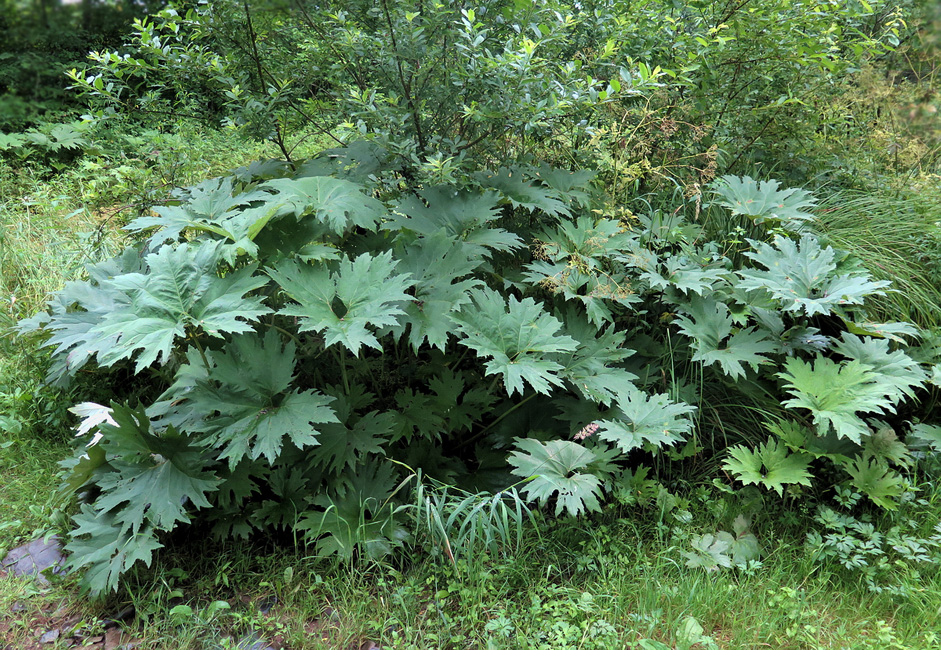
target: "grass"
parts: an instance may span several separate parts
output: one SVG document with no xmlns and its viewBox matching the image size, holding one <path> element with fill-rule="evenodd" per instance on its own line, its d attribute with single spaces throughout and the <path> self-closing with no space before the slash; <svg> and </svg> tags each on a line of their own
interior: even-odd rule
<svg viewBox="0 0 941 650">
<path fill-rule="evenodd" d="M 31 602 L 7 631 L 7 644 L 26 640 L 37 621 L 50 626 L 49 612 L 68 602 L 68 615 L 80 614 L 93 631 L 116 612 L 133 605 L 139 622 L 125 628 L 127 635 L 156 650 L 226 647 L 224 639 L 241 639 L 253 632 L 296 650 L 370 647 L 367 643 L 396 648 L 543 648 L 555 650 L 605 648 L 745 648 L 873 650 L 887 648 L 926 650 L 937 646 L 933 630 L 941 629 L 941 578 L 935 570 L 908 585 L 914 594 L 906 598 L 871 593 L 837 567 L 814 563 L 798 540 L 766 520 L 760 535 L 763 552 L 761 567 L 712 572 L 686 567 L 680 551 L 688 547 L 689 536 L 705 529 L 718 501 L 707 497 L 695 506 L 695 523 L 683 524 L 669 514 L 660 521 L 656 510 L 610 511 L 589 521 L 558 521 L 527 529 L 525 542 L 516 553 L 475 556 L 451 564 L 444 555 L 417 547 L 411 564 L 347 565 L 314 561 L 302 548 L 273 548 L 231 543 L 198 549 L 181 546 L 161 556 L 152 569 L 133 573 L 121 594 L 104 603 L 90 604 L 75 600 L 70 579 L 36 595 L 21 580 L 0 582 L 0 607 L 7 611 L 16 602 Z M 700 628 L 695 646 L 689 634 Z"/>
<path fill-rule="evenodd" d="M 913 322 L 928 329 L 941 326 L 941 196 L 926 189 L 923 193 L 892 196 L 845 190 L 826 196 L 814 211 L 818 218 L 818 225 L 835 247 L 851 252 L 862 261 L 875 278 L 891 280 L 893 290 L 874 303 L 881 317 L 892 320 Z"/>
</svg>

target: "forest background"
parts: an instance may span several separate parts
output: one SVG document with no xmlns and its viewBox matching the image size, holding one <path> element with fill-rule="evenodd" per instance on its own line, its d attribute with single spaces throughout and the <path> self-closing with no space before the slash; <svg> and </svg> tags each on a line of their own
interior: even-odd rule
<svg viewBox="0 0 941 650">
<path fill-rule="evenodd" d="M 941 628 L 941 417 L 941 140 L 937 3 L 794 0 L 534 2 L 163 2 L 0 2 L 0 415 L 4 551 L 53 532 L 66 542 L 67 570 L 45 585 L 7 575 L 0 588 L 1 630 L 11 647 L 105 647 L 116 631 L 149 647 L 429 648 L 934 648 Z"/>
</svg>

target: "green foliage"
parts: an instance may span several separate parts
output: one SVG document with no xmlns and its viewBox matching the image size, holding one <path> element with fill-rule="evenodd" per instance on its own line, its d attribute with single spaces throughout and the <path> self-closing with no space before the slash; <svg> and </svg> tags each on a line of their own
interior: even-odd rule
<svg viewBox="0 0 941 650">
<path fill-rule="evenodd" d="M 838 364 L 827 358 L 818 357 L 815 363 L 811 364 L 800 359 L 787 359 L 786 371 L 780 375 L 793 397 L 785 402 L 786 406 L 806 408 L 811 411 L 819 435 L 826 436 L 832 430 L 840 437 L 845 437 L 857 443 L 869 432 L 869 428 L 858 413 L 883 413 L 892 403 L 884 388 L 892 385 L 859 361 L 851 361 Z"/>
<path fill-rule="evenodd" d="M 273 268 L 269 274 L 287 295 L 298 302 L 298 306 L 289 306 L 278 311 L 280 315 L 296 317 L 300 323 L 299 332 L 325 332 L 324 343 L 326 347 L 339 343 L 356 355 L 363 345 L 382 350 L 378 340 L 366 325 L 376 328 L 395 325 L 397 316 L 405 314 L 398 304 L 411 299 L 404 291 L 412 285 L 407 275 L 393 275 L 396 264 L 389 252 L 377 256 L 361 255 L 354 260 L 345 257 L 340 260 L 336 272 L 330 272 L 294 262 L 284 262 Z"/>
<path fill-rule="evenodd" d="M 925 574 L 941 563 L 941 532 L 936 515 L 931 514 L 929 501 L 919 497 L 910 485 L 902 486 L 902 481 L 896 478 L 892 483 L 893 497 L 905 495 L 901 500 L 900 509 L 889 516 L 874 517 L 867 513 L 858 511 L 857 505 L 861 498 L 860 492 L 848 487 L 836 489 L 836 504 L 820 506 L 814 518 L 814 529 L 807 534 L 806 549 L 817 563 L 837 563 L 849 574 L 859 577 L 869 590 L 878 593 L 884 592 L 908 597 Z M 860 474 L 879 474 L 864 465 L 860 469 Z"/>
<path fill-rule="evenodd" d="M 732 523 L 733 533 L 721 530 L 714 534 L 705 534 L 691 539 L 692 551 L 685 551 L 681 554 L 687 558 L 686 565 L 691 568 L 700 568 L 710 572 L 725 568 L 735 567 L 745 569 L 756 564 L 760 552 L 759 543 L 754 533 L 750 531 L 750 519 L 739 514 Z"/>
<path fill-rule="evenodd" d="M 696 351 L 692 361 L 700 361 L 706 366 L 718 363 L 725 374 L 733 378 L 746 376 L 743 364 L 749 364 L 756 371 L 759 364 L 769 363 L 769 359 L 762 355 L 775 351 L 775 346 L 764 334 L 752 328 L 738 329 L 733 335 L 732 330 L 734 321 L 726 305 L 709 299 L 692 301 L 687 308 L 689 316 L 681 316 L 675 319 L 680 331 L 691 339 L 691 344 Z"/>
<path fill-rule="evenodd" d="M 388 0 L 374 5 L 337 3 L 281 5 L 274 11 L 230 1 L 194 6 L 174 3 L 148 19 L 136 21 L 130 50 L 93 52 L 91 68 L 69 72 L 73 82 L 92 103 L 99 118 L 109 119 L 118 111 L 147 114 L 169 111 L 237 126 L 254 137 L 273 140 L 288 160 L 298 142 L 297 133 L 314 130 L 327 134 L 340 121 L 344 132 L 330 134 L 340 145 L 367 136 L 385 145 L 400 165 L 440 182 L 480 169 L 480 160 L 499 161 L 490 148 L 506 132 L 526 148 L 545 134 L 569 128 L 572 115 L 645 83 L 624 72 L 607 82 L 589 73 L 609 65 L 610 52 L 565 59 L 566 44 L 577 24 L 572 7 L 491 2 L 470 9 L 446 3 L 424 12 L 408 1 Z M 513 202 L 553 213 L 564 207 L 550 192 L 540 191 L 503 169 L 491 175 L 491 183 Z M 569 192 L 564 175 L 545 175 L 546 185 Z M 504 162 L 517 158 L 519 151 L 510 151 Z"/>
<path fill-rule="evenodd" d="M 63 81 L 65 70 L 81 63 L 90 48 L 108 48 L 121 46 L 124 31 L 133 19 L 153 9 L 157 3 L 147 1 L 133 4 L 105 2 L 61 3 L 31 3 L 9 0 L 0 4 L 0 40 L 4 45 L 0 58 L 0 141 L 5 133 L 29 133 L 31 126 L 39 127 L 31 133 L 47 132 L 47 128 L 61 116 L 81 110 L 81 103 L 75 95 L 68 92 Z M 59 132 L 67 131 L 74 125 L 62 124 Z"/>
<path fill-rule="evenodd" d="M 479 357 L 491 359 L 485 366 L 487 375 L 501 374 L 508 394 L 524 393 L 524 381 L 538 393 L 549 393 L 552 386 L 560 386 L 564 381 L 556 374 L 565 369 L 562 365 L 546 358 L 549 353 L 572 352 L 578 343 L 570 337 L 556 334 L 563 324 L 548 313 L 530 297 L 520 302 L 511 296 L 508 303 L 495 291 L 472 290 L 471 294 L 476 309 L 466 309 L 453 318 L 459 333 L 463 335 L 462 344 L 475 351 Z"/>
<path fill-rule="evenodd" d="M 792 484 L 811 486 L 809 468 L 811 458 L 803 454 L 789 453 L 785 445 L 775 440 L 769 440 L 753 451 L 743 447 L 734 447 L 729 449 L 730 458 L 724 463 L 723 468 L 731 473 L 740 481 L 746 485 L 757 484 L 776 491 L 779 495 L 783 494 L 784 485 Z"/>
<path fill-rule="evenodd" d="M 577 515 L 584 510 L 595 511 L 601 510 L 598 498 L 601 487 L 601 479 L 595 474 L 588 471 L 591 465 L 604 460 L 599 455 L 575 442 L 564 440 L 542 441 L 527 439 L 516 439 L 516 446 L 519 450 L 509 456 L 508 461 L 513 467 L 514 475 L 532 479 L 522 489 L 531 498 L 545 504 L 552 497 L 556 497 L 555 514 L 560 514 L 564 509 L 571 515 Z"/>
<path fill-rule="evenodd" d="M 89 269 L 89 281 L 70 284 L 48 304 L 51 311 L 21 324 L 20 330 L 40 332 L 53 352 L 52 378 L 62 380 L 79 372 L 132 374 L 153 387 L 141 392 L 142 408 L 113 405 L 110 415 L 90 410 L 80 432 L 97 437 L 70 462 L 68 489 L 94 495 L 80 517 L 99 513 L 104 524 L 78 521 L 73 567 L 91 568 L 85 585 L 95 592 L 116 588 L 119 575 L 140 560 L 146 563 L 166 532 L 199 517 L 224 538 L 277 528 L 295 531 L 322 556 L 379 557 L 405 545 L 409 535 L 406 492 L 412 467 L 437 480 L 500 492 L 516 477 L 523 497 L 560 515 L 599 511 L 605 494 L 619 494 L 633 479 L 632 464 L 684 442 L 670 457 L 692 454 L 709 430 L 686 389 L 657 392 L 641 382 L 632 350 L 674 337 L 673 362 L 697 367 L 733 392 L 780 391 L 783 416 L 767 441 L 730 446 L 724 468 L 738 479 L 783 494 L 785 487 L 812 486 L 824 461 L 835 464 L 851 484 L 881 507 L 894 507 L 900 474 L 913 460 L 894 419 L 900 406 L 916 398 L 930 374 L 896 341 L 842 331 L 825 337 L 813 324 L 822 316 L 850 326 L 864 319 L 863 302 L 884 288 L 808 233 L 797 244 L 778 233 L 772 246 L 756 240 L 741 259 L 759 262 L 765 269 L 741 268 L 710 245 L 699 247 L 655 217 L 645 217 L 643 230 L 589 215 L 589 207 L 538 179 L 575 190 L 574 179 L 545 169 L 479 175 L 480 187 L 382 191 L 381 174 L 361 179 L 356 167 L 335 169 L 339 177 L 306 175 L 361 147 L 313 158 L 298 172 L 273 164 L 205 183 L 177 194 L 176 202 L 130 224 L 147 242 Z M 446 546 L 460 510 L 425 502 L 427 524 Z M 723 535 L 697 545 L 703 557 L 739 556 Z M 652 325 L 642 312 L 659 303 L 674 313 Z M 793 424 L 807 410 L 816 425 L 815 435 Z M 911 440 L 932 431 L 920 424 Z"/>
<path fill-rule="evenodd" d="M 820 123 L 808 118 L 819 92 L 867 58 L 886 55 L 905 35 L 905 14 L 881 3 L 834 7 L 775 1 L 752 7 L 676 7 L 674 3 L 483 3 L 472 8 L 446 3 L 427 11 L 406 0 L 375 3 L 173 4 L 135 26 L 126 50 L 95 52 L 92 67 L 69 76 L 91 105 L 90 135 L 122 130 L 130 114 L 185 114 L 273 142 L 282 155 L 166 195 L 127 226 L 140 241 L 51 298 L 46 312 L 20 324 L 52 352 L 51 378 L 61 385 L 90 377 L 132 388 L 133 402 L 88 410 L 79 435 L 92 437 L 67 464 L 66 491 L 88 497 L 75 519 L 72 567 L 87 569 L 85 586 L 96 593 L 115 588 L 130 567 L 148 562 L 170 532 L 196 521 L 224 539 L 281 530 L 325 557 L 376 559 L 412 543 L 424 529 L 457 565 L 451 542 L 483 535 L 485 550 L 497 553 L 524 522 L 524 500 L 569 517 L 600 511 L 608 494 L 633 505 L 652 499 L 642 467 L 655 467 L 683 483 L 720 465 L 739 482 L 787 496 L 843 482 L 886 510 L 903 500 L 906 476 L 932 451 L 937 437 L 926 386 L 937 379 L 936 355 L 915 345 L 919 331 L 907 323 L 873 323 L 871 302 L 890 300 L 888 277 L 875 277 L 818 232 L 811 192 L 727 173 L 741 163 L 772 163 Z M 0 136 L 0 147 L 25 165 L 42 153 L 62 165 L 89 134 L 47 125 Z M 696 538 L 689 562 L 708 569 L 755 560 L 757 540 L 738 525 Z M 627 210 L 626 201 L 672 166 L 682 168 L 673 199 L 652 196 L 643 215 Z M 416 474 L 461 490 L 462 497 L 408 498 Z M 305 161 L 297 145 L 314 134 L 341 145 Z M 545 638 L 567 648 L 583 630 L 574 625 Z M 676 644 L 706 643 L 703 630 L 689 623 Z M 137 177 L 115 166 L 110 176 L 131 187 Z"/>
<path fill-rule="evenodd" d="M 745 254 L 765 269 L 750 269 L 738 272 L 742 279 L 738 286 L 744 290 L 764 290 L 769 292 L 773 298 L 783 303 L 786 312 L 803 312 L 807 317 L 833 312 L 837 306 L 861 304 L 865 296 L 882 294 L 881 290 L 889 285 L 889 281 L 872 281 L 864 274 L 858 272 L 842 273 L 833 247 L 822 248 L 815 237 L 805 236 L 798 242 L 776 235 L 772 245 L 756 241 L 752 245 L 755 250 Z"/>
<path fill-rule="evenodd" d="M 733 215 L 745 215 L 753 218 L 754 222 L 759 224 L 770 223 L 798 232 L 806 223 L 814 219 L 814 215 L 804 210 L 814 206 L 816 202 L 808 191 L 792 188 L 780 191 L 778 182 L 773 180 L 759 182 L 749 177 L 738 177 L 729 175 L 718 179 L 713 185 L 713 191 L 722 199 L 719 204 L 729 209 Z"/>
</svg>

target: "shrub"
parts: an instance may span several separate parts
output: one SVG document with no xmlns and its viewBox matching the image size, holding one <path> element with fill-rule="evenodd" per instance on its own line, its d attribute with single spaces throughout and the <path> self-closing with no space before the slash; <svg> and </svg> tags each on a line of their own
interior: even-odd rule
<svg viewBox="0 0 941 650">
<path fill-rule="evenodd" d="M 831 479 L 828 466 L 876 503 L 890 509 L 910 453 L 898 437 L 910 431 L 899 411 L 929 380 L 929 372 L 906 352 L 905 339 L 918 333 L 911 325 L 867 323 L 865 298 L 885 292 L 888 282 L 871 280 L 849 258 L 807 234 L 793 240 L 784 227 L 805 222 L 809 196 L 747 179 L 724 179 L 715 189 L 733 209 L 774 235 L 751 241 L 738 267 L 713 243 L 697 244 L 697 228 L 656 214 L 618 220 L 588 210 L 588 173 L 529 166 L 477 173 L 470 187 L 438 186 L 382 193 L 375 170 L 388 155 L 374 145 L 362 143 L 328 152 L 294 169 L 282 162 L 259 163 L 179 192 L 176 204 L 161 206 L 128 226 L 148 237 L 116 258 L 89 268 L 89 281 L 70 284 L 21 329 L 42 332 L 53 351 L 52 379 L 61 382 L 77 374 L 128 373 L 152 388 L 138 405 L 81 405 L 83 444 L 69 464 L 68 489 L 86 493 L 70 546 L 73 568 L 88 568 L 85 585 L 96 592 L 116 587 L 119 575 L 160 547 L 163 534 L 184 524 L 207 523 L 222 537 L 275 529 L 293 530 L 325 555 L 379 556 L 402 544 L 409 532 L 399 504 L 412 469 L 467 490 L 500 490 L 522 479 L 521 494 L 561 515 L 597 510 L 637 464 L 682 443 L 685 455 L 701 453 L 709 423 L 696 420 L 696 398 L 682 388 L 677 370 L 632 361 L 633 349 L 672 347 L 676 367 L 693 366 L 735 394 L 769 393 L 782 402 L 784 416 L 755 448 L 732 446 L 725 468 L 738 479 L 777 491 Z M 937 441 L 938 431 L 923 423 L 908 434 Z M 720 459 L 723 447 L 714 444 L 704 452 Z M 763 210 L 744 209 L 762 199 Z"/>
</svg>

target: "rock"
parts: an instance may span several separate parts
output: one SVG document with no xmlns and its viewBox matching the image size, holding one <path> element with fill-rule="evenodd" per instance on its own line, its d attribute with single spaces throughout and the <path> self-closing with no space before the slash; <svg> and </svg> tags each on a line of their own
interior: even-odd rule
<svg viewBox="0 0 941 650">
<path fill-rule="evenodd" d="M 122 647 L 123 635 L 122 630 L 118 628 L 111 628 L 106 631 L 104 639 L 104 650 L 116 650 L 120 647 Z"/>
<path fill-rule="evenodd" d="M 53 535 L 47 539 L 41 538 L 11 550 L 0 563 L 0 567 L 15 575 L 22 576 L 34 576 L 39 583 L 45 585 L 49 583 L 46 575 L 50 571 L 56 575 L 62 571 L 61 567 L 65 559 L 61 551 L 62 546 L 58 537 Z"/>
<path fill-rule="evenodd" d="M 58 639 L 60 635 L 60 631 L 56 628 L 45 633 L 40 637 L 39 642 L 42 644 L 49 644 L 53 643 Z"/>
<path fill-rule="evenodd" d="M 235 647 L 238 650 L 274 650 L 274 648 L 256 632 L 251 632 L 251 633 L 239 639 Z"/>
<path fill-rule="evenodd" d="M 264 615 L 269 614 L 278 602 L 278 599 L 276 595 L 269 595 L 260 599 L 257 603 L 258 612 Z"/>
</svg>

